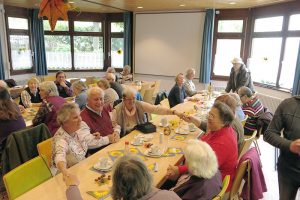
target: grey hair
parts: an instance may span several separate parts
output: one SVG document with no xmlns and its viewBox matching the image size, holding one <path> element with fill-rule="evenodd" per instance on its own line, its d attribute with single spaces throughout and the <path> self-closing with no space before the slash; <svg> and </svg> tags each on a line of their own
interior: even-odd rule
<svg viewBox="0 0 300 200">
<path fill-rule="evenodd" d="M 129 65 L 125 65 L 123 68 L 123 70 L 128 70 L 130 74 L 131 70 L 131 67 Z"/>
<path fill-rule="evenodd" d="M 75 81 L 72 85 L 72 88 L 75 88 L 81 91 L 84 90 L 88 89 L 87 88 L 86 84 L 82 81 L 81 80 L 77 80 L 79 81 Z"/>
<path fill-rule="evenodd" d="M 109 80 L 110 79 L 114 81 L 115 81 L 116 78 L 114 74 L 112 73 L 107 73 L 106 75 L 106 79 Z"/>
<path fill-rule="evenodd" d="M 187 80 L 188 78 L 190 75 L 190 74 L 195 73 L 195 69 L 193 68 L 189 68 L 186 72 L 185 78 L 186 76 Z"/>
<path fill-rule="evenodd" d="M 192 140 L 189 140 L 185 149 L 184 148 L 184 153 L 185 157 L 188 167 L 189 171 L 191 174 L 201 178 L 209 179 L 211 178 L 217 173 L 218 169 L 218 163 L 217 158 L 215 153 L 209 145 L 205 142 L 194 139 L 190 139 Z"/>
<path fill-rule="evenodd" d="M 115 73 L 116 72 L 114 67 L 108 67 L 106 71 L 108 73 Z"/>
<path fill-rule="evenodd" d="M 44 81 L 46 82 L 42 82 L 39 86 L 40 90 L 43 90 L 48 93 L 48 96 L 59 96 L 58 90 L 57 87 L 54 82 L 50 81 Z"/>
<path fill-rule="evenodd" d="M 104 92 L 101 88 L 97 87 L 91 87 L 93 88 L 89 88 L 87 91 L 87 99 L 89 99 L 93 94 L 94 93 L 96 92 L 102 94 L 104 97 Z"/>
<path fill-rule="evenodd" d="M 228 93 L 231 97 L 235 99 L 237 104 L 237 107 L 242 105 L 242 103 L 240 99 L 238 94 L 236 93 Z"/>
<path fill-rule="evenodd" d="M 79 106 L 75 103 L 65 103 L 59 110 L 57 113 L 57 119 L 56 119 L 58 124 L 61 126 L 67 121 L 69 120 L 71 115 L 73 111 L 78 112 L 80 112 Z"/>
<path fill-rule="evenodd" d="M 212 108 L 216 108 L 219 112 L 219 115 L 225 126 L 229 126 L 232 122 L 234 118 L 234 115 L 231 108 L 229 106 L 222 102 L 218 101 L 216 101 L 213 106 Z"/>
<path fill-rule="evenodd" d="M 152 177 L 148 170 L 146 166 L 140 158 L 136 156 L 124 156 L 119 158 L 114 165 L 112 176 L 112 182 L 111 195 L 114 200 L 137 200 L 141 198 L 150 192 L 152 188 Z"/>
<path fill-rule="evenodd" d="M 133 89 L 131 88 L 125 88 L 123 92 L 123 96 L 122 94 L 123 98 L 131 97 L 131 96 L 135 97 L 137 92 Z"/>
<path fill-rule="evenodd" d="M 246 87 L 247 86 L 243 86 L 239 88 L 238 93 L 240 97 L 242 96 L 246 96 L 245 95 L 250 98 L 253 94 L 250 88 Z"/>
<path fill-rule="evenodd" d="M 0 80 L 0 87 L 4 88 L 8 88 L 8 87 L 7 83 L 3 80 Z"/>
</svg>

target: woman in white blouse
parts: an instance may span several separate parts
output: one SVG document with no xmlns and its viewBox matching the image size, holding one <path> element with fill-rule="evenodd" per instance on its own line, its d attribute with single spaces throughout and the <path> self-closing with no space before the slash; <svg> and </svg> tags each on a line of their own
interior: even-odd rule
<svg viewBox="0 0 300 200">
<path fill-rule="evenodd" d="M 193 68 L 191 68 L 187 70 L 186 73 L 185 78 L 186 76 L 186 80 L 183 85 L 186 93 L 189 97 L 194 95 L 197 94 L 197 91 L 195 86 L 193 82 L 193 80 L 195 76 L 195 69 Z"/>
<path fill-rule="evenodd" d="M 88 149 L 92 149 L 115 142 L 114 135 L 110 135 L 103 137 L 99 135 L 94 135 L 90 133 L 90 129 L 85 122 L 81 120 L 80 114 L 80 110 L 77 104 L 73 103 L 65 103 L 59 111 L 57 115 L 57 121 L 62 126 L 58 129 L 53 138 L 54 145 L 53 146 L 53 169 L 57 169 L 62 172 L 64 176 L 68 176 L 67 168 L 75 164 L 84 159 Z M 56 170 L 52 172 L 55 173 Z"/>
<path fill-rule="evenodd" d="M 27 87 L 21 92 L 20 105 L 24 106 L 25 108 L 29 108 L 33 106 L 41 106 L 42 99 L 41 98 L 40 93 L 39 95 L 39 90 L 38 85 L 39 87 L 39 80 L 34 77 L 30 79 L 29 79 L 27 83 L 28 85 L 28 87 Z"/>
</svg>

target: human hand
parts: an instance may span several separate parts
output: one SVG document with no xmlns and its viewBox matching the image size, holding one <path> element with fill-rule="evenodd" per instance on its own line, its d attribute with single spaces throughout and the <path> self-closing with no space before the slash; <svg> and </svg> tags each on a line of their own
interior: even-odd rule
<svg viewBox="0 0 300 200">
<path fill-rule="evenodd" d="M 26 111 L 24 107 L 25 106 L 19 105 L 19 108 L 22 113 Z"/>
<path fill-rule="evenodd" d="M 109 140 L 109 143 L 115 143 L 114 136 L 114 134 L 110 134 L 106 136 L 108 137 Z"/>
<path fill-rule="evenodd" d="M 182 119 L 187 122 L 190 123 L 192 122 L 192 117 L 186 114 L 183 114 L 183 115 Z"/>
<path fill-rule="evenodd" d="M 79 185 L 80 182 L 79 181 L 77 176 L 73 174 L 69 174 L 69 176 L 64 176 L 64 181 L 67 187 L 69 187 L 71 185 Z"/>
<path fill-rule="evenodd" d="M 113 134 L 114 140 L 113 138 L 114 142 L 118 142 L 120 138 L 120 136 L 118 132 L 114 132 Z"/>
<path fill-rule="evenodd" d="M 95 132 L 94 134 L 93 132 L 93 137 L 94 135 L 96 139 L 100 139 L 101 138 L 101 134 L 99 132 Z"/>
<path fill-rule="evenodd" d="M 170 166 L 167 168 L 167 175 L 168 179 L 172 180 L 176 180 L 178 178 L 179 174 L 179 170 L 177 166 L 168 165 Z"/>
<path fill-rule="evenodd" d="M 299 155 L 300 157 L 300 139 L 296 139 L 298 140 L 292 141 L 292 143 L 290 145 L 290 151 L 294 153 Z"/>
<path fill-rule="evenodd" d="M 66 87 L 68 86 L 66 85 L 65 81 L 61 81 L 60 84 L 61 86 L 65 88 Z"/>
</svg>

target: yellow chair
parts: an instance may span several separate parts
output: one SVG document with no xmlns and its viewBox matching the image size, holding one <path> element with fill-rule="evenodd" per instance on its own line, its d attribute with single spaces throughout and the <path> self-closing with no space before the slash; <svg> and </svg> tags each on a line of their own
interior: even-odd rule
<svg viewBox="0 0 300 200">
<path fill-rule="evenodd" d="M 52 142 L 53 144 L 52 138 L 50 138 L 46 140 L 37 144 L 37 147 L 39 155 L 44 157 L 46 161 L 48 166 L 50 167 L 51 166 L 52 156 Z"/>
<path fill-rule="evenodd" d="M 249 137 L 245 137 L 245 138 L 241 146 L 241 149 L 239 153 L 239 157 L 238 160 L 248 151 L 253 141 L 255 141 L 256 135 L 257 135 L 257 131 L 254 131 L 252 135 Z"/>
<path fill-rule="evenodd" d="M 140 90 L 140 93 L 143 99 L 144 99 L 144 96 L 147 89 L 150 89 L 151 85 L 150 83 L 143 83 Z"/>
<path fill-rule="evenodd" d="M 170 108 L 170 106 L 168 98 L 166 98 L 160 102 L 160 105 L 163 107 Z"/>
<path fill-rule="evenodd" d="M 14 200 L 15 199 L 21 195 L 35 187 L 44 182 L 52 177 L 50 170 L 47 165 L 45 161 L 42 157 L 39 156 L 34 158 L 19 166 L 3 176 L 3 179 L 8 196 L 10 200 Z"/>
<path fill-rule="evenodd" d="M 242 126 L 244 127 L 247 119 L 248 117 L 248 115 L 245 115 L 245 117 L 241 122 Z"/>
<path fill-rule="evenodd" d="M 143 99 L 143 101 L 151 104 L 154 104 L 153 96 L 154 90 L 156 88 L 153 87 L 149 89 L 146 89 Z"/>
<path fill-rule="evenodd" d="M 45 76 L 42 78 L 44 83 L 44 81 L 55 81 L 56 79 L 56 77 L 54 76 Z"/>
<path fill-rule="evenodd" d="M 213 200 L 222 200 L 222 199 L 224 196 L 229 185 L 230 179 L 230 175 L 226 175 L 223 180 L 222 185 L 222 189 L 219 194 L 215 197 L 214 196 Z"/>
</svg>

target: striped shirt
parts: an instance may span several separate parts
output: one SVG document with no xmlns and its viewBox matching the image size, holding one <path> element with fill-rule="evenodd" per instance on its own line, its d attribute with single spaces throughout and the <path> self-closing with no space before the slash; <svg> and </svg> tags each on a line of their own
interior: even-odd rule
<svg viewBox="0 0 300 200">
<path fill-rule="evenodd" d="M 257 97 L 256 96 L 253 98 L 248 102 L 242 106 L 242 110 L 244 111 L 245 115 L 248 115 L 244 128 L 245 134 L 249 134 L 253 133 L 253 131 L 257 130 L 257 120 L 259 116 L 259 115 L 263 113 L 263 106 Z"/>
</svg>

